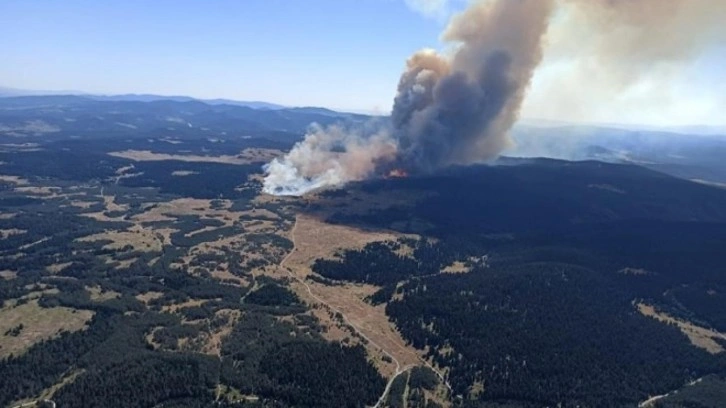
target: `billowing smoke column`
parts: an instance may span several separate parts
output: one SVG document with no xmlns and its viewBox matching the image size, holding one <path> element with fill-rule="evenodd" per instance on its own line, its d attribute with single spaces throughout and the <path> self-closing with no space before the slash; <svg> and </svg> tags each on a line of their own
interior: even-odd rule
<svg viewBox="0 0 726 408">
<path fill-rule="evenodd" d="M 399 165 L 410 171 L 429 171 L 452 164 L 466 164 L 493 158 L 508 145 L 507 132 L 516 121 L 523 98 L 535 69 L 542 57 L 541 44 L 553 4 L 550 0 L 506 0 L 502 1 L 476 3 L 465 12 L 453 19 L 443 36 L 445 40 L 460 44 L 452 56 L 443 56 L 429 50 L 421 51 L 410 58 L 401 79 L 392 114 L 394 131 L 399 147 Z"/>
<path fill-rule="evenodd" d="M 507 132 L 516 120 L 522 100 L 535 68 L 542 58 L 541 43 L 554 0 L 500 0 L 473 3 L 464 13 L 453 18 L 444 34 L 444 39 L 453 42 L 457 49 L 450 55 L 442 55 L 430 50 L 419 51 L 409 59 L 399 84 L 390 126 L 370 135 L 346 131 L 338 127 L 326 129 L 316 127 L 284 157 L 265 165 L 264 191 L 271 194 L 284 195 L 298 195 L 323 186 L 338 185 L 398 168 L 411 172 L 425 172 L 453 164 L 466 164 L 495 157 L 508 143 Z"/>
<path fill-rule="evenodd" d="M 675 59 L 697 40 L 673 38 L 658 32 L 659 28 L 670 27 L 677 31 L 683 27 L 704 32 L 693 21 L 711 21 L 715 14 L 717 23 L 707 27 L 722 27 L 717 18 L 724 16 L 725 0 L 480 0 L 472 3 L 463 13 L 452 18 L 442 37 L 453 44 L 453 52 L 442 55 L 432 50 L 420 51 L 410 58 L 400 80 L 389 125 L 374 130 L 313 127 L 306 137 L 285 156 L 266 165 L 263 189 L 266 193 L 281 195 L 300 195 L 317 188 L 337 185 L 399 170 L 409 173 L 429 172 L 449 165 L 481 162 L 495 157 L 511 143 L 507 133 L 516 121 L 523 101 L 535 70 L 542 60 L 545 37 L 556 5 L 575 10 L 580 23 L 600 29 L 595 52 L 601 56 L 653 60 Z M 648 48 L 647 54 L 625 48 L 641 42 Z M 639 69 L 645 64 L 622 64 Z"/>
</svg>

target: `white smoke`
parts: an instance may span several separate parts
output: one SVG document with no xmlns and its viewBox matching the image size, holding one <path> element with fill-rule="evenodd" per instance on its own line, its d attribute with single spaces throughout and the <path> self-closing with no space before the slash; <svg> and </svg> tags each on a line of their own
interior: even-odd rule
<svg viewBox="0 0 726 408">
<path fill-rule="evenodd" d="M 627 83 L 647 72 L 653 63 L 691 58 L 694 47 L 709 44 L 721 37 L 726 30 L 714 28 L 719 16 L 726 16 L 726 0 L 474 0 L 464 12 L 453 17 L 443 35 L 443 40 L 452 43 L 452 52 L 444 55 L 431 50 L 421 51 L 410 57 L 399 84 L 389 125 L 375 130 L 316 126 L 283 158 L 274 160 L 265 167 L 264 192 L 278 195 L 300 195 L 323 186 L 336 186 L 401 169 L 408 173 L 430 172 L 450 165 L 475 163 L 494 158 L 511 145 L 509 131 L 517 120 L 535 70 L 543 60 L 543 45 L 549 38 L 548 31 L 556 5 L 574 7 L 576 23 L 586 23 L 598 32 L 597 41 L 580 46 L 578 34 L 563 35 L 599 62 L 618 67 L 618 81 Z M 557 104 L 566 86 L 562 84 L 549 94 L 548 104 Z M 415 2 L 430 7 L 446 3 L 432 0 Z M 663 27 L 675 35 L 661 35 Z M 564 76 L 558 80 L 567 82 L 572 78 Z M 690 34 L 684 39 L 677 36 L 683 33 Z"/>
<path fill-rule="evenodd" d="M 266 174 L 263 184 L 263 192 L 276 195 L 298 196 L 325 186 L 336 186 L 370 177 L 373 173 L 379 160 L 393 160 L 397 151 L 397 146 L 386 129 L 381 129 L 369 135 L 360 134 L 364 130 L 351 130 L 338 126 L 322 127 L 313 124 L 303 141 L 297 143 L 287 155 L 275 159 L 263 167 Z"/>
</svg>

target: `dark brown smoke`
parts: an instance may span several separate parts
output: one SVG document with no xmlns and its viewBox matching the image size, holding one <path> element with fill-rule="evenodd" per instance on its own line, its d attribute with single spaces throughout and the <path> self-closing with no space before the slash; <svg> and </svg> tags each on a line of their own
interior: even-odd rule
<svg viewBox="0 0 726 408">
<path fill-rule="evenodd" d="M 442 56 L 433 51 L 422 51 L 410 58 L 400 82 L 392 113 L 393 133 L 399 142 L 399 158 L 410 170 L 427 171 L 453 164 L 467 164 L 493 158 L 509 144 L 507 132 L 517 119 L 521 105 L 535 69 L 542 58 L 542 42 L 554 4 L 553 0 L 511 0 L 473 3 L 464 13 L 453 18 L 442 38 L 457 45 L 452 55 Z"/>
</svg>

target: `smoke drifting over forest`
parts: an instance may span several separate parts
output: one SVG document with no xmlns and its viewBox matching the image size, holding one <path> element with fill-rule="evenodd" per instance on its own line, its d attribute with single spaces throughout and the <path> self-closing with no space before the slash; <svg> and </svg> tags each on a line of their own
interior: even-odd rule
<svg viewBox="0 0 726 408">
<path fill-rule="evenodd" d="M 464 12 L 453 17 L 443 34 L 443 39 L 454 45 L 452 53 L 441 54 L 433 50 L 422 50 L 409 58 L 399 83 L 390 122 L 384 126 L 356 129 L 314 127 L 285 157 L 274 160 L 265 167 L 264 191 L 271 194 L 298 195 L 317 188 L 388 174 L 392 171 L 410 173 L 430 172 L 454 164 L 469 164 L 492 159 L 511 144 L 508 132 L 515 123 L 535 71 L 542 61 L 550 27 L 559 9 L 569 10 L 565 23 L 586 26 L 597 31 L 592 43 L 582 45 L 613 72 L 613 79 L 622 85 L 637 79 L 648 64 L 691 58 L 695 49 L 725 36 L 718 19 L 726 14 L 726 2 L 703 0 L 485 0 L 473 2 Z M 558 31 L 559 37 L 566 36 L 571 27 L 564 26 Z M 552 103 L 557 103 L 557 95 L 553 92 Z"/>
</svg>

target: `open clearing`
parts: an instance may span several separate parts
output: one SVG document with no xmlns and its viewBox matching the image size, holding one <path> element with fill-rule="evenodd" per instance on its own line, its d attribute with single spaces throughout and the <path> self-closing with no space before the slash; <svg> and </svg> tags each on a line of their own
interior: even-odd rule
<svg viewBox="0 0 726 408">
<path fill-rule="evenodd" d="M 400 334 L 386 316 L 384 305 L 373 306 L 364 300 L 379 288 L 371 285 L 349 284 L 337 286 L 329 286 L 304 280 L 311 272 L 310 267 L 314 259 L 332 257 L 340 249 L 361 248 L 371 242 L 398 239 L 393 233 L 368 231 L 337 225 L 327 224 L 309 216 L 298 215 L 296 224 L 290 234 L 296 248 L 279 265 L 296 279 L 290 285 L 300 297 L 313 305 L 312 311 L 323 322 L 330 322 L 330 313 L 342 315 L 336 322 L 344 332 L 346 325 L 351 325 L 368 340 L 367 348 L 374 362 L 382 374 L 388 377 L 396 374 L 400 368 L 421 364 L 421 359 L 416 349 L 406 345 Z M 340 340 L 341 331 L 328 329 L 332 340 Z M 395 361 L 390 362 L 386 356 L 391 356 Z"/>
<path fill-rule="evenodd" d="M 242 165 L 267 161 L 282 154 L 279 150 L 257 148 L 259 149 L 246 149 L 242 151 L 237 155 L 222 155 L 216 156 L 157 153 L 147 150 L 129 150 L 107 153 L 110 155 L 116 157 L 124 158 L 136 161 L 172 161 L 216 163 Z"/>
<path fill-rule="evenodd" d="M 288 265 L 310 266 L 318 258 L 333 258 L 338 251 L 348 249 L 363 249 L 368 243 L 383 241 L 396 240 L 403 235 L 386 232 L 370 231 L 339 225 L 325 223 L 312 216 L 298 215 L 296 227 L 296 250 L 288 260 Z M 307 275 L 310 271 L 303 268 L 301 272 Z"/>
<path fill-rule="evenodd" d="M 13 354 L 17 355 L 36 343 L 54 336 L 63 331 L 75 331 L 83 329 L 85 325 L 93 316 L 93 312 L 86 310 L 79 310 L 63 307 L 43 308 L 38 305 L 37 299 L 33 299 L 24 304 L 15 306 L 15 302 L 7 302 L 0 311 L 0 358 Z M 23 325 L 16 335 L 8 333 L 21 325 Z"/>
<path fill-rule="evenodd" d="M 82 242 L 97 241 L 102 241 L 107 240 L 112 242 L 104 246 L 104 248 L 111 249 L 121 249 L 127 246 L 131 246 L 135 251 L 154 252 L 158 252 L 162 250 L 163 240 L 163 235 L 156 230 L 149 228 L 145 228 L 135 224 L 126 231 L 109 231 L 80 238 L 78 240 Z"/>
<path fill-rule="evenodd" d="M 704 349 L 713 354 L 724 352 L 724 348 L 713 339 L 719 339 L 726 342 L 726 334 L 710 329 L 698 326 L 692 323 L 672 317 L 665 313 L 657 311 L 653 306 L 638 302 L 637 306 L 639 311 L 644 315 L 652 317 L 662 322 L 669 324 L 675 324 L 689 339 L 694 346 Z"/>
</svg>

